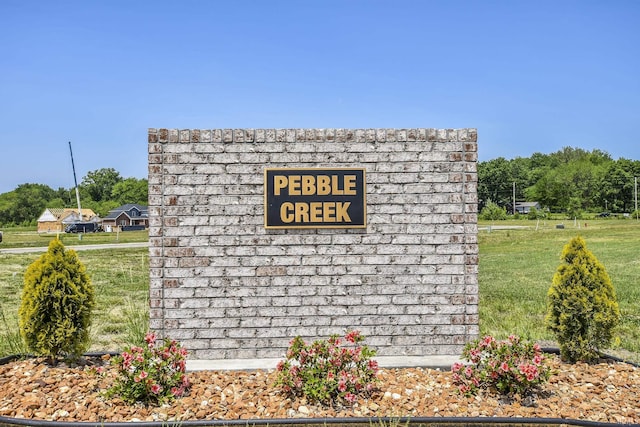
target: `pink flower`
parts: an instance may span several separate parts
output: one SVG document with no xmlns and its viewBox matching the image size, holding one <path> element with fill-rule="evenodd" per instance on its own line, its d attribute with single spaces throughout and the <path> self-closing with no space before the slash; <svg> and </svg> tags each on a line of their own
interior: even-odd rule
<svg viewBox="0 0 640 427">
<path fill-rule="evenodd" d="M 346 333 L 348 334 L 345 337 L 346 340 L 351 343 L 355 343 L 359 341 L 360 337 L 360 332 L 356 330 Z"/>
<path fill-rule="evenodd" d="M 162 387 L 161 386 L 157 384 L 153 384 L 151 387 L 151 392 L 154 394 L 158 394 L 162 391 Z"/>
<path fill-rule="evenodd" d="M 147 333 L 144 339 L 144 341 L 148 344 L 149 348 L 152 348 L 156 340 L 156 336 L 155 333 L 154 333 L 151 332 Z"/>
<path fill-rule="evenodd" d="M 509 370 L 509 366 L 507 362 L 502 362 L 500 366 L 500 369 L 504 372 L 508 372 Z"/>
<path fill-rule="evenodd" d="M 464 371 L 465 374 L 467 378 L 471 378 L 473 375 L 474 374 L 473 369 L 471 366 L 467 366 Z"/>
<path fill-rule="evenodd" d="M 491 336 L 485 336 L 483 340 L 483 344 L 486 346 L 488 346 L 494 342 L 495 342 L 495 338 Z"/>
<path fill-rule="evenodd" d="M 350 393 L 346 393 L 344 396 L 344 398 L 347 402 L 352 403 L 354 403 L 357 399 L 357 398 L 354 394 Z"/>
</svg>

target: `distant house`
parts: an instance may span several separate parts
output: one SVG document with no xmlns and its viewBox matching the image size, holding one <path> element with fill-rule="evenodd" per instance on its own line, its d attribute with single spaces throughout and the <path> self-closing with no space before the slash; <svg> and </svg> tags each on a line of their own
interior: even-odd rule
<svg viewBox="0 0 640 427">
<path fill-rule="evenodd" d="M 521 214 L 527 214 L 530 212 L 531 208 L 535 208 L 538 211 L 542 208 L 538 202 L 516 202 L 515 207 L 516 212 L 520 213 Z"/>
<path fill-rule="evenodd" d="M 67 225 L 78 222 L 100 222 L 100 218 L 90 209 L 81 209 L 81 217 L 76 208 L 46 208 L 37 221 L 37 230 L 39 233 L 54 232 L 63 232 Z"/>
<path fill-rule="evenodd" d="M 149 207 L 137 204 L 125 204 L 115 209 L 111 210 L 107 216 L 102 221 L 103 227 L 107 232 L 110 228 L 121 227 L 119 228 L 134 226 L 144 226 L 146 229 L 149 225 L 148 208 Z"/>
</svg>

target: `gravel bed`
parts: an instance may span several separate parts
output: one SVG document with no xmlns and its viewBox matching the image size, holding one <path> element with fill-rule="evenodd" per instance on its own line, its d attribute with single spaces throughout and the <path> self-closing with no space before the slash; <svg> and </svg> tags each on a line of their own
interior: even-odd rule
<svg viewBox="0 0 640 427">
<path fill-rule="evenodd" d="M 20 360 L 0 365 L 0 416 L 6 417 L 71 422 L 85 421 L 94 422 L 265 419 L 343 417 L 495 417 L 562 418 L 626 424 L 640 422 L 640 368 L 625 363 L 609 361 L 591 365 L 582 363 L 571 365 L 562 363 L 557 356 L 549 356 L 554 372 L 548 384 L 534 397 L 508 399 L 486 393 L 472 398 L 459 396 L 452 385 L 450 372 L 419 368 L 381 369 L 379 390 L 372 397 L 349 408 L 321 407 L 310 404 L 303 399 L 289 399 L 272 386 L 276 375 L 274 371 L 200 371 L 188 373 L 192 384 L 189 395 L 163 407 L 146 407 L 142 405 L 128 405 L 118 399 L 106 400 L 101 393 L 111 384 L 116 373 L 107 360 L 108 356 L 86 359 L 84 366 L 50 366 L 40 359 Z M 96 373 L 96 366 L 104 366 L 105 374 Z"/>
</svg>

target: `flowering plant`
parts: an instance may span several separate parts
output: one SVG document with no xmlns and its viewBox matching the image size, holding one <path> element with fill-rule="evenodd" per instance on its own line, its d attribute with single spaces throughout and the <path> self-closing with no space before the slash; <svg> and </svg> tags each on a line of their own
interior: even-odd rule
<svg viewBox="0 0 640 427">
<path fill-rule="evenodd" d="M 458 391 L 467 396 L 475 395 L 480 388 L 494 389 L 503 394 L 518 394 L 522 395 L 530 392 L 548 380 L 552 369 L 548 365 L 539 345 L 521 340 L 518 336 L 511 335 L 507 340 L 498 341 L 490 335 L 469 343 L 465 346 L 461 358 L 471 363 L 465 364 L 457 362 L 452 367 L 454 385 L 458 386 Z"/>
<path fill-rule="evenodd" d="M 127 403 L 143 402 L 147 404 L 160 404 L 178 397 L 185 395 L 190 385 L 189 380 L 185 372 L 187 351 L 174 340 L 165 339 L 162 344 L 158 346 L 156 335 L 148 332 L 145 338 L 146 347 L 133 346 L 125 349 L 123 353 L 113 358 L 112 363 L 118 366 L 118 375 L 113 386 L 107 392 L 107 397 L 119 396 Z"/>
<path fill-rule="evenodd" d="M 375 388 L 377 380 L 378 365 L 376 361 L 371 359 L 377 353 L 365 345 L 360 344 L 365 338 L 357 331 L 350 331 L 344 337 L 345 346 L 342 346 L 344 340 L 338 335 L 333 335 L 327 340 L 317 340 L 308 346 L 300 336 L 293 339 L 286 354 L 286 359 L 279 362 L 277 366 L 278 375 L 275 386 L 280 386 L 285 393 L 292 395 L 302 395 L 311 401 L 326 404 L 338 403 L 347 406 L 352 405 L 360 397 L 369 395 Z"/>
</svg>

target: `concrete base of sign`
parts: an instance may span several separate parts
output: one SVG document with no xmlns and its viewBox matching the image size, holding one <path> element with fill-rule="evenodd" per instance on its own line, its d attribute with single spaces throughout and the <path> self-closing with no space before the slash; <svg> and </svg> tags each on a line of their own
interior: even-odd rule
<svg viewBox="0 0 640 427">
<path fill-rule="evenodd" d="M 187 371 L 217 370 L 256 370 L 260 369 L 265 370 L 275 369 L 278 362 L 283 358 L 268 358 L 264 359 L 241 359 L 219 360 L 187 360 Z M 421 367 L 444 370 L 450 370 L 453 363 L 460 361 L 460 357 L 456 355 L 434 355 L 430 356 L 382 356 L 374 358 L 382 368 L 394 368 Z"/>
</svg>

